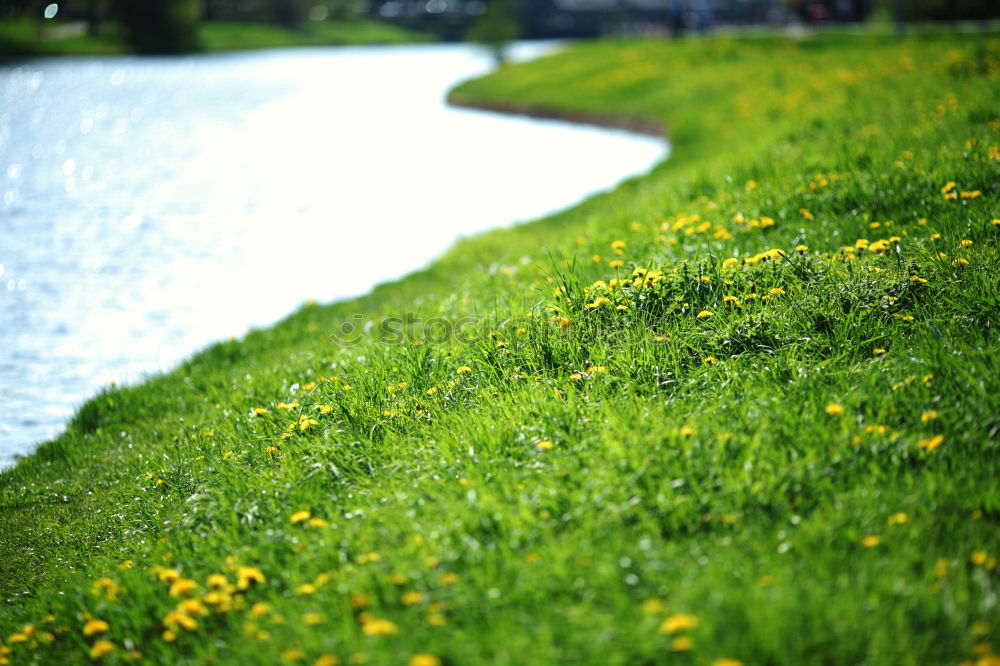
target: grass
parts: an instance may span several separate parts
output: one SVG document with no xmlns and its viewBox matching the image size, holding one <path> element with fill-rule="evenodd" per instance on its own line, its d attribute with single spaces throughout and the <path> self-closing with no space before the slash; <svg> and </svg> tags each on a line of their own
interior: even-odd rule
<svg viewBox="0 0 1000 666">
<path fill-rule="evenodd" d="M 411 43 L 430 40 L 428 36 L 389 24 L 359 19 L 352 21 L 335 21 L 311 22 L 302 30 L 295 30 L 277 25 L 229 22 L 204 22 L 199 27 L 199 41 L 204 51 L 223 51 L 264 48 Z M 20 19 L 0 21 L 0 56 L 83 55 L 106 55 L 127 53 L 129 49 L 118 26 L 110 22 L 104 24 L 97 35 L 76 34 L 54 37 L 51 31 L 41 32 L 39 22 Z M 52 25 L 66 26 L 52 21 Z"/>
<path fill-rule="evenodd" d="M 462 241 L 428 269 L 349 302 L 305 306 L 277 326 L 215 345 L 171 372 L 135 387 L 111 387 L 82 407 L 66 433 L 0 476 L 0 626 L 12 663 L 123 662 L 135 657 L 154 663 L 248 662 L 416 664 L 996 664 L 1000 541 L 999 340 L 1000 41 L 996 36 L 940 34 L 906 38 L 872 36 L 597 42 L 467 83 L 454 92 L 462 100 L 659 117 L 669 129 L 674 154 L 651 173 L 552 217 Z"/>
</svg>

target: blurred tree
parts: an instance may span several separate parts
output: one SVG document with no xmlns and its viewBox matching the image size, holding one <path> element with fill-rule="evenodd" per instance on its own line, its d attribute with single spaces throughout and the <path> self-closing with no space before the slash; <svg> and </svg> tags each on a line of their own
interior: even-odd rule
<svg viewBox="0 0 1000 666">
<path fill-rule="evenodd" d="M 315 3 L 311 0 L 270 0 L 270 20 L 275 23 L 281 24 L 291 28 L 300 28 L 308 17 L 310 11 Z"/>
<path fill-rule="evenodd" d="M 200 2 L 196 0 L 117 0 L 115 12 L 125 31 L 126 40 L 135 51 L 141 53 L 182 53 L 198 50 L 197 27 L 200 16 Z"/>
<path fill-rule="evenodd" d="M 484 13 L 473 24 L 467 34 L 467 40 L 485 45 L 491 50 L 498 65 L 502 65 L 506 60 L 506 49 L 509 42 L 517 39 L 520 33 L 519 23 L 515 19 L 515 9 L 513 0 L 490 0 Z"/>
</svg>

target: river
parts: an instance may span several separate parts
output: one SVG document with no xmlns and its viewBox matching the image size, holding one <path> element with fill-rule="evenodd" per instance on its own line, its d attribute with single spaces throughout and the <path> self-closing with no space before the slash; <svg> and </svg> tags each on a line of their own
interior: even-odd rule
<svg viewBox="0 0 1000 666">
<path fill-rule="evenodd" d="M 423 46 L 279 50 L 160 58 L 129 57 L 42 59 L 0 66 L 0 468 L 60 432 L 76 408 L 108 381 L 136 382 L 149 373 L 167 370 L 208 343 L 275 322 L 309 299 L 327 301 L 364 293 L 374 285 L 423 267 L 461 236 L 539 216 L 567 206 L 630 175 L 646 171 L 666 155 L 663 141 L 615 131 L 451 109 L 444 105 L 444 93 L 458 81 L 490 70 L 489 57 L 463 44 Z M 553 45 L 520 45 L 515 56 L 535 56 Z"/>
</svg>

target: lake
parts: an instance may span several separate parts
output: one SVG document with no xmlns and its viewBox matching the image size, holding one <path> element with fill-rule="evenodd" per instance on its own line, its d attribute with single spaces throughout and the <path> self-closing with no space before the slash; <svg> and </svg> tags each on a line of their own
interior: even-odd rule
<svg viewBox="0 0 1000 666">
<path fill-rule="evenodd" d="M 376 284 L 424 267 L 459 237 L 555 211 L 649 168 L 667 155 L 663 140 L 620 132 L 446 108 L 445 92 L 459 80 L 489 71 L 488 55 L 468 45 L 420 46 L 278 50 L 196 56 L 39 59 L 0 67 L 0 466 L 9 465 L 40 442 L 57 435 L 76 408 L 108 382 L 136 382 L 146 374 L 167 369 L 209 343 L 273 323 L 309 299 L 328 301 L 364 293 Z M 556 46 L 525 44 L 514 50 L 517 58 L 533 57 Z"/>
</svg>

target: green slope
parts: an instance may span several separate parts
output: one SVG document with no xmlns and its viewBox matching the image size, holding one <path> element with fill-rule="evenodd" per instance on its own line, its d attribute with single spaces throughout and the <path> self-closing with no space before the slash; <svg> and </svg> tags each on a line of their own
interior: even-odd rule
<svg viewBox="0 0 1000 666">
<path fill-rule="evenodd" d="M 998 352 L 1000 205 L 1000 40 L 994 35 L 912 36 L 592 43 L 464 85 L 455 92 L 461 100 L 652 117 L 666 123 L 674 155 L 652 173 L 545 220 L 464 240 L 428 269 L 351 302 L 304 307 L 279 325 L 210 348 L 173 372 L 134 388 L 112 388 L 85 405 L 66 434 L 0 477 L 0 626 L 13 663 L 107 662 L 222 663 L 523 664 L 881 664 L 996 663 L 1000 494 Z"/>
</svg>

